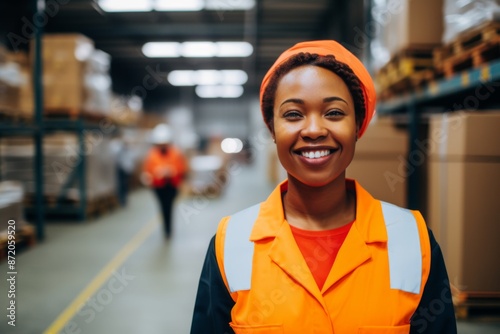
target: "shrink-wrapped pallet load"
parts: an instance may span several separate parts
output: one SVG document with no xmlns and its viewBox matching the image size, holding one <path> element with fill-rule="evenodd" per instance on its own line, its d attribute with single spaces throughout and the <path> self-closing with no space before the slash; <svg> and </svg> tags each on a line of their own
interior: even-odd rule
<svg viewBox="0 0 500 334">
<path fill-rule="evenodd" d="M 471 0 L 467 1 L 449 0 L 444 0 L 444 31 L 442 40 L 445 45 L 453 41 L 462 34 L 478 27 L 492 21 L 500 21 L 500 2 L 497 0 Z"/>
<path fill-rule="evenodd" d="M 65 201 L 80 201 L 81 197 L 79 182 L 78 168 L 82 167 L 82 156 L 85 156 L 85 188 L 87 200 L 94 200 L 115 194 L 116 188 L 116 165 L 110 144 L 110 139 L 98 130 L 87 130 L 84 137 L 85 151 L 80 155 L 78 138 L 75 134 L 62 132 L 45 136 L 43 150 L 44 157 L 43 174 L 44 197 L 51 202 L 55 202 L 62 194 Z M 35 192 L 34 169 L 38 167 L 34 165 L 34 144 L 32 138 L 14 137 L 0 139 L 0 179 L 15 180 L 22 183 L 28 196 L 33 196 Z M 74 182 L 69 181 L 75 176 Z"/>
</svg>

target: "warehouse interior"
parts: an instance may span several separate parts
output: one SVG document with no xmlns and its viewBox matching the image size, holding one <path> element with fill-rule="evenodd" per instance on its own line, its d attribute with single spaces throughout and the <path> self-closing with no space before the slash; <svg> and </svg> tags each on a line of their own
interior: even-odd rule
<svg viewBox="0 0 500 334">
<path fill-rule="evenodd" d="M 500 192 L 500 93 L 500 5 L 497 0 L 185 0 L 181 1 L 53 0 L 21 0 L 0 2 L 0 267 L 3 277 L 14 277 L 14 281 L 1 281 L 0 302 L 6 314 L 0 322 L 0 333 L 26 334 L 37 333 L 189 333 L 198 282 L 207 247 L 222 218 L 266 199 L 273 189 L 287 177 L 261 115 L 258 97 L 262 78 L 280 54 L 294 44 L 309 40 L 335 39 L 361 59 L 372 76 L 377 90 L 376 115 L 359 143 L 346 175 L 359 181 L 374 197 L 410 209 L 419 210 L 440 244 L 448 270 L 459 333 L 500 333 L 500 214 L 497 209 Z M 155 130 L 166 124 L 169 128 L 169 139 L 186 159 L 186 171 L 173 204 L 171 236 L 162 234 L 162 206 L 144 175 L 145 161 L 154 143 Z M 8 317 L 13 300 L 16 306 L 13 319 Z"/>
</svg>

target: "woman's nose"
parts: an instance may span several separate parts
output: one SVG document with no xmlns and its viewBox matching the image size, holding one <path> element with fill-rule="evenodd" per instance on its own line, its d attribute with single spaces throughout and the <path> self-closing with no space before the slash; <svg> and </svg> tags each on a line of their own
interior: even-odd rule
<svg viewBox="0 0 500 334">
<path fill-rule="evenodd" d="M 319 138 L 325 137 L 327 134 L 327 130 L 324 125 L 324 121 L 321 117 L 317 116 L 309 116 L 304 123 L 304 127 L 301 130 L 301 136 L 305 139 L 315 140 Z"/>
</svg>

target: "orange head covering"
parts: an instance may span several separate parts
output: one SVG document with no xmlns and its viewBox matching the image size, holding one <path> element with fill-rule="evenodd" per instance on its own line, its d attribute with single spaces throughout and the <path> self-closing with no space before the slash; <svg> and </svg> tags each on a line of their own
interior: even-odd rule
<svg viewBox="0 0 500 334">
<path fill-rule="evenodd" d="M 363 122 L 359 131 L 358 137 L 361 137 L 375 113 L 376 95 L 375 88 L 371 76 L 360 60 L 340 44 L 332 40 L 321 40 L 315 41 L 302 42 L 295 45 L 281 54 L 265 75 L 260 88 L 260 102 L 262 107 L 263 95 L 270 79 L 278 67 L 291 57 L 300 53 L 306 53 L 317 54 L 321 56 L 333 55 L 336 60 L 349 66 L 360 81 L 365 101 L 365 117 Z"/>
</svg>

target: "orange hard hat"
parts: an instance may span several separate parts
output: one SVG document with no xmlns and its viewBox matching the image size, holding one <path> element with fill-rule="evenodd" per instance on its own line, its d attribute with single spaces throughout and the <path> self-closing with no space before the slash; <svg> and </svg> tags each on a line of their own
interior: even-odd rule
<svg viewBox="0 0 500 334">
<path fill-rule="evenodd" d="M 368 71 L 360 60 L 343 46 L 337 42 L 332 40 L 320 40 L 316 41 L 309 41 L 296 44 L 292 47 L 282 53 L 271 67 L 264 77 L 260 90 L 260 99 L 261 107 L 264 92 L 268 84 L 270 79 L 278 67 L 291 57 L 297 54 L 302 53 L 318 54 L 319 56 L 333 55 L 336 60 L 349 66 L 360 81 L 365 101 L 365 117 L 363 122 L 359 131 L 358 137 L 362 136 L 375 113 L 376 97 L 376 93 L 373 81 Z"/>
</svg>

